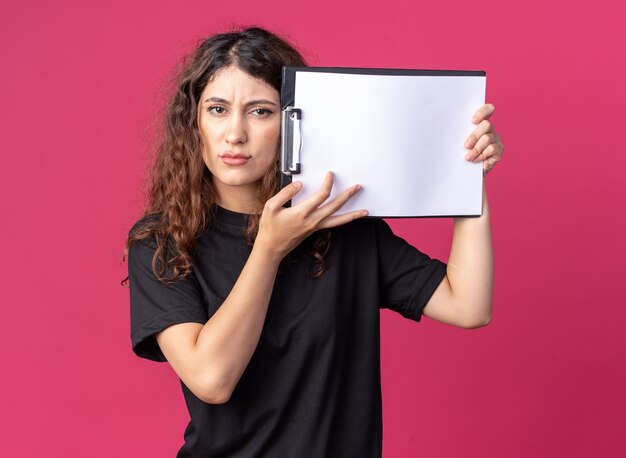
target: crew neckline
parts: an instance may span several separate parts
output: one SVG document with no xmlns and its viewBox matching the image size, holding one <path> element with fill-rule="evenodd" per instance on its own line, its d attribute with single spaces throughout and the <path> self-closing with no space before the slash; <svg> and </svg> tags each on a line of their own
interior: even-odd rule
<svg viewBox="0 0 626 458">
<path fill-rule="evenodd" d="M 229 210 L 218 205 L 215 205 L 215 218 L 218 222 L 234 226 L 241 227 L 245 227 L 245 226 L 250 215 Z"/>
</svg>

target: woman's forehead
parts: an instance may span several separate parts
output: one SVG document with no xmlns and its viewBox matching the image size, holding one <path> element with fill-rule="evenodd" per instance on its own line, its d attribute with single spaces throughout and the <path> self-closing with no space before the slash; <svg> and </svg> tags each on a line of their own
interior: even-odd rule
<svg viewBox="0 0 626 458">
<path fill-rule="evenodd" d="M 252 98 L 266 98 L 279 99 L 279 94 L 277 90 L 262 79 L 254 77 L 243 71 L 237 67 L 230 66 L 222 69 L 215 73 L 203 91 L 203 100 L 207 97 L 217 97 L 225 99 L 234 98 L 234 97 L 247 99 Z"/>
</svg>

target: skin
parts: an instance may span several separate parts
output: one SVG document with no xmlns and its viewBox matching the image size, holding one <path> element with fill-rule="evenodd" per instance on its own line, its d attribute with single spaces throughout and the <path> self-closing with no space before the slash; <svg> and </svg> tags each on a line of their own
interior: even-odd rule
<svg viewBox="0 0 626 458">
<path fill-rule="evenodd" d="M 341 225 L 367 215 L 366 210 L 334 215 L 360 188 L 359 184 L 352 186 L 330 201 L 334 175 L 328 173 L 320 189 L 309 199 L 289 208 L 283 207 L 303 186 L 297 181 L 285 187 L 263 206 L 258 202 L 259 182 L 265 171 L 275 163 L 280 133 L 279 94 L 274 88 L 234 67 L 219 71 L 203 92 L 198 126 L 204 142 L 203 158 L 212 175 L 218 205 L 230 210 L 244 213 L 261 212 L 258 234 L 249 258 L 226 300 L 206 324 L 184 323 L 171 326 L 157 334 L 156 338 L 164 354 L 177 374 L 190 390 L 203 401 L 214 404 L 227 402 L 245 369 L 258 343 L 279 265 L 284 256 L 315 231 Z M 493 284 L 493 260 L 488 205 L 485 191 L 481 218 L 455 218 L 452 247 L 446 276 L 424 309 L 424 314 L 438 321 L 465 328 L 484 326 L 490 321 Z M 501 159 L 503 146 L 489 119 L 494 111 L 493 105 L 483 105 L 474 116 L 475 129 L 466 142 L 467 160 L 483 161 L 485 174 Z M 230 155 L 239 158 L 239 164 L 228 164 L 223 160 Z"/>
<path fill-rule="evenodd" d="M 280 94 L 270 85 L 247 74 L 236 68 L 228 67 L 218 72 L 202 92 L 198 126 L 204 142 L 203 159 L 213 176 L 213 184 L 219 206 L 244 213 L 257 213 L 261 210 L 258 198 L 258 182 L 269 168 L 275 163 L 280 133 Z M 229 155 L 242 156 L 248 160 L 245 164 L 233 166 L 224 163 L 222 158 Z"/>
</svg>

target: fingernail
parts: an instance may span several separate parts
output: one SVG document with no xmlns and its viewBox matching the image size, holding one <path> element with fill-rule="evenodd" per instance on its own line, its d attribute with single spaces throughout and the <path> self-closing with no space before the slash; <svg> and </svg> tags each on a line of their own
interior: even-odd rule
<svg viewBox="0 0 626 458">
<path fill-rule="evenodd" d="M 469 138 L 465 141 L 464 146 L 466 148 L 470 148 L 471 146 L 471 142 Z"/>
<path fill-rule="evenodd" d="M 366 216 L 370 213 L 366 210 L 364 210 L 362 213 L 363 216 Z"/>
<path fill-rule="evenodd" d="M 295 181 L 291 183 L 298 189 L 300 189 L 302 187 L 302 183 L 299 181 Z"/>
<path fill-rule="evenodd" d="M 472 159 L 472 155 L 471 152 L 469 152 L 465 155 L 465 159 L 468 160 L 468 161 Z"/>
<path fill-rule="evenodd" d="M 358 184 L 355 186 L 355 190 L 358 191 L 360 191 L 362 188 L 362 186 Z"/>
</svg>

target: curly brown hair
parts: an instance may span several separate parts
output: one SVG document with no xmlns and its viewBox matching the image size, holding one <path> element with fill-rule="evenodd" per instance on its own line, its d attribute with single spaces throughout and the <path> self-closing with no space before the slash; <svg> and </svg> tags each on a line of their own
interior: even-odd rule
<svg viewBox="0 0 626 458">
<path fill-rule="evenodd" d="M 212 176 L 202 157 L 203 142 L 198 127 L 198 108 L 202 92 L 219 70 L 233 65 L 253 77 L 263 80 L 280 92 L 283 66 L 306 66 L 305 61 L 298 51 L 278 36 L 261 28 L 253 27 L 234 32 L 215 35 L 201 41 L 195 50 L 185 58 L 182 71 L 178 77 L 176 91 L 168 104 L 161 138 L 150 177 L 148 201 L 144 216 L 131 232 L 127 240 L 125 252 L 137 241 L 153 238 L 156 246 L 152 262 L 153 273 L 162 283 L 172 283 L 190 273 L 193 263 L 195 241 L 212 220 L 215 203 L 215 194 L 212 184 Z M 316 261 L 312 276 L 320 276 L 324 269 L 324 257 L 329 247 L 330 231 L 320 231 L 309 241 L 312 254 Z M 262 205 L 279 190 L 278 150 L 276 165 L 265 174 L 261 181 L 259 200 Z M 257 234 L 260 215 L 250 215 L 245 233 L 246 239 L 252 244 Z"/>
</svg>

